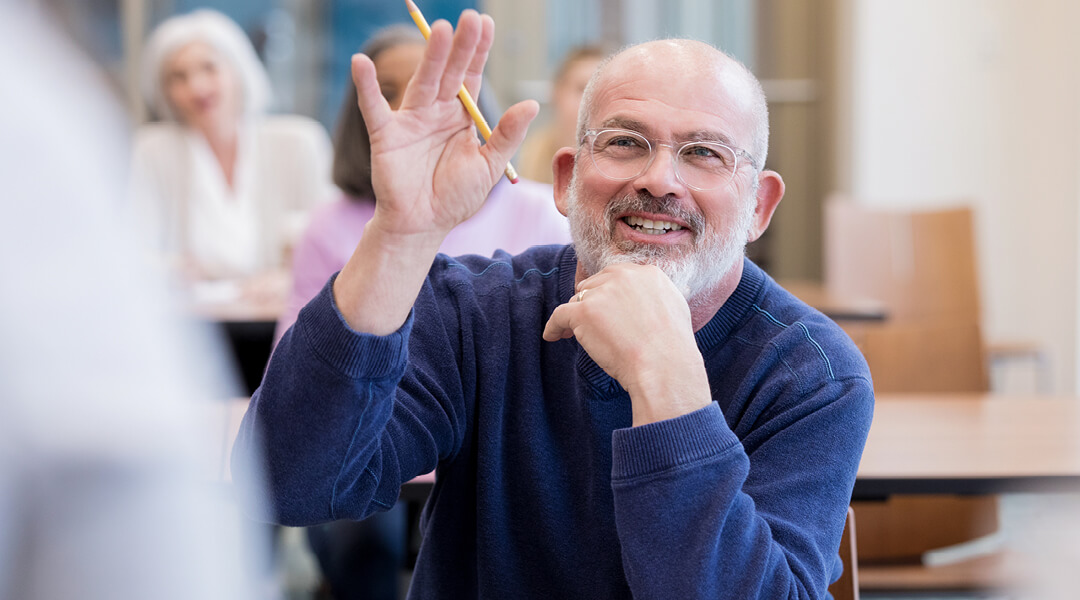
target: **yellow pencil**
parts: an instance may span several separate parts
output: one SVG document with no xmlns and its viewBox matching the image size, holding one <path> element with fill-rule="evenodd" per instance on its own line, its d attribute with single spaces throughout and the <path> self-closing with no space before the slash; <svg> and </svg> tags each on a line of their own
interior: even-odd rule
<svg viewBox="0 0 1080 600">
<path fill-rule="evenodd" d="M 458 92 L 458 97 L 474 121 L 484 140 L 487 141 L 492 133 L 490 128 L 467 89 L 463 84 Z M 431 31 L 428 23 L 413 0 L 406 0 L 409 13 L 425 39 L 429 39 Z M 512 164 L 508 163 L 505 170 L 506 177 L 515 185 L 518 181 L 518 176 Z"/>
</svg>

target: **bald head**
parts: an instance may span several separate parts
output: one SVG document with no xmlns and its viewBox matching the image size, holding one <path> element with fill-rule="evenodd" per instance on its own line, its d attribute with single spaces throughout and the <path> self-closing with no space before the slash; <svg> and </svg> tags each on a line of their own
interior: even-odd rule
<svg viewBox="0 0 1080 600">
<path fill-rule="evenodd" d="M 756 77 L 740 62 L 709 44 L 688 39 L 670 39 L 647 42 L 629 47 L 605 59 L 598 67 L 589 82 L 582 97 L 578 118 L 578 139 L 584 136 L 585 129 L 597 125 L 592 122 L 599 104 L 606 94 L 623 86 L 632 81 L 650 77 L 672 81 L 681 80 L 693 82 L 695 88 L 699 88 L 705 102 L 713 104 L 717 109 L 737 113 L 749 120 L 751 132 L 748 140 L 734 140 L 744 145 L 753 157 L 759 170 L 763 167 L 768 149 L 769 123 L 765 95 Z M 664 93 L 668 86 L 658 85 L 654 87 L 658 95 Z"/>
</svg>

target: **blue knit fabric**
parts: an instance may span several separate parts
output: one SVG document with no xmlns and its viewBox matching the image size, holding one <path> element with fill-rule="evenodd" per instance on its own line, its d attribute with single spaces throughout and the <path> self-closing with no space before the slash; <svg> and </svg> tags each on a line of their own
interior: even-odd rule
<svg viewBox="0 0 1080 600">
<path fill-rule="evenodd" d="M 855 346 L 833 322 L 788 294 L 748 259 L 738 289 L 696 337 L 707 366 L 714 404 L 681 417 L 631 429 L 630 397 L 570 339 L 549 344 L 540 337 L 551 311 L 572 296 L 576 261 L 573 247 L 547 246 L 515 256 L 437 258 L 404 327 L 384 337 L 352 333 L 334 306 L 330 285 L 304 309 L 275 352 L 242 426 L 235 453 L 265 453 L 268 501 L 274 520 L 294 526 L 364 516 L 392 506 L 404 482 L 437 467 L 437 482 L 423 514 L 424 541 L 414 574 L 410 598 L 820 598 L 840 572 L 838 547 L 853 484 L 872 416 L 873 396 L 869 370 Z M 254 473 L 237 470 L 236 479 L 253 479 Z"/>
</svg>

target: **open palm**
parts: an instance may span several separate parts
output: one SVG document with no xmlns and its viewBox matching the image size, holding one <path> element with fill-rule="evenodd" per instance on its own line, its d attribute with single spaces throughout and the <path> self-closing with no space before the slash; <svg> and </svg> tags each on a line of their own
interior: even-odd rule
<svg viewBox="0 0 1080 600">
<path fill-rule="evenodd" d="M 494 24 L 490 18 L 469 10 L 461 15 L 456 32 L 444 20 L 435 23 L 422 61 L 407 88 L 400 108 L 393 112 L 379 90 L 372 61 L 363 55 L 353 56 L 352 71 L 358 94 L 358 101 L 370 134 L 373 187 L 377 201 L 375 219 L 384 230 L 398 234 L 444 234 L 477 211 L 500 176 L 507 162 L 523 139 L 528 125 L 537 112 L 536 103 L 529 101 L 513 106 L 503 116 L 487 144 L 480 144 L 471 120 L 456 96 L 462 85 L 475 95 L 494 35 Z"/>
</svg>

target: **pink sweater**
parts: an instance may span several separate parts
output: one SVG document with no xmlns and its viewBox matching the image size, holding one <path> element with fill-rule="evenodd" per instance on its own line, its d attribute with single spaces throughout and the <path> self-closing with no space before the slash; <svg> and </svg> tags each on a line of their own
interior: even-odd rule
<svg viewBox="0 0 1080 600">
<path fill-rule="evenodd" d="M 439 250 L 447 255 L 478 254 L 489 256 L 498 248 L 516 255 L 532 245 L 570 243 L 568 223 L 555 207 L 551 185 L 524 180 L 513 185 L 503 178 L 493 189 L 483 207 L 474 216 L 451 231 Z M 283 313 L 276 324 L 275 343 L 295 321 L 301 308 L 314 298 L 330 277 L 343 267 L 352 254 L 363 232 L 364 227 L 374 214 L 375 203 L 368 199 L 352 199 L 343 195 L 339 200 L 320 207 L 313 212 L 309 225 L 294 249 L 292 270 L 293 280 L 292 289 Z"/>
</svg>

